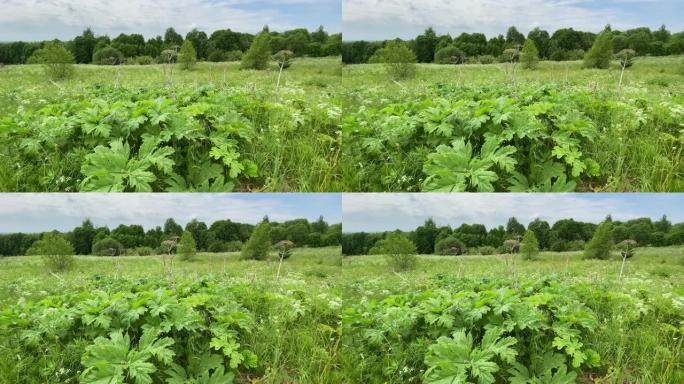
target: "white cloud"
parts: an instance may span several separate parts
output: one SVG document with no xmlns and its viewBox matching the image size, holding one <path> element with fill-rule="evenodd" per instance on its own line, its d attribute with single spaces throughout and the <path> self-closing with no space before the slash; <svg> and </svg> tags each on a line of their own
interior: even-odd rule
<svg viewBox="0 0 684 384">
<path fill-rule="evenodd" d="M 440 225 L 447 225 L 457 226 L 463 223 L 484 223 L 488 228 L 499 225 L 505 225 L 508 218 L 514 216 L 525 224 L 537 218 L 553 222 L 567 218 L 591 222 L 600 222 L 610 213 L 615 219 L 624 220 L 643 216 L 649 214 L 638 210 L 623 200 L 619 193 L 605 196 L 582 194 L 514 194 L 460 193 L 404 193 L 400 194 L 343 194 L 343 226 L 345 232 L 365 231 L 369 232 L 398 229 L 411 230 L 421 224 L 426 218 L 431 217 Z M 659 195 L 644 195 L 644 202 L 657 202 Z"/>
<path fill-rule="evenodd" d="M 526 0 L 520 1 L 498 0 L 343 0 L 343 30 L 345 40 L 370 39 L 381 39 L 397 37 L 412 38 L 428 26 L 432 26 L 440 33 L 449 33 L 457 35 L 463 32 L 484 32 L 489 36 L 503 34 L 509 26 L 515 25 L 524 33 L 538 26 L 551 31 L 566 27 L 595 32 L 601 30 L 608 22 L 617 28 L 632 27 L 637 20 L 630 20 L 626 15 L 624 2 L 643 3 L 644 1 L 617 0 L 610 2 L 591 0 Z"/>
</svg>

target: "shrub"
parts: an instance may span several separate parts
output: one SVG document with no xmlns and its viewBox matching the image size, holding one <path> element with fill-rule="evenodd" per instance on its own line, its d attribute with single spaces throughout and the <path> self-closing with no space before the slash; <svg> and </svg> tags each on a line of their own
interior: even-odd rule
<svg viewBox="0 0 684 384">
<path fill-rule="evenodd" d="M 181 47 L 179 55 L 179 59 L 178 59 L 181 64 L 182 69 L 187 70 L 191 70 L 196 65 L 197 61 L 197 54 L 195 48 L 190 40 L 185 40 Z"/>
<path fill-rule="evenodd" d="M 520 252 L 522 255 L 523 259 L 530 260 L 535 260 L 539 253 L 539 246 L 538 241 L 533 231 L 527 230 L 524 236 L 520 245 Z"/>
<path fill-rule="evenodd" d="M 606 69 L 609 67 L 611 59 L 613 55 L 612 36 L 612 32 L 607 29 L 598 35 L 591 49 L 586 55 L 584 59 L 584 68 L 591 68 Z"/>
<path fill-rule="evenodd" d="M 464 52 L 455 46 L 451 45 L 443 48 L 435 52 L 434 58 L 434 62 L 438 64 L 462 64 L 466 62 L 467 58 Z"/>
<path fill-rule="evenodd" d="M 242 249 L 241 256 L 243 259 L 260 260 L 264 260 L 268 257 L 268 253 L 271 245 L 270 240 L 270 225 L 268 221 L 262 221 L 255 229 L 251 236 Z"/>
<path fill-rule="evenodd" d="M 491 255 L 495 254 L 497 250 L 495 247 L 491 246 L 482 246 L 478 248 L 478 253 L 481 255 Z"/>
<path fill-rule="evenodd" d="M 483 56 L 479 56 L 478 59 L 479 63 L 484 64 L 493 64 L 496 60 L 496 58 L 492 55 L 481 55 Z"/>
<path fill-rule="evenodd" d="M 208 56 L 208 61 L 213 62 L 221 62 L 226 61 L 226 54 L 224 51 L 218 50 L 213 50 Z"/>
<path fill-rule="evenodd" d="M 381 254 L 386 255 L 386 260 L 390 268 L 395 271 L 403 271 L 413 269 L 417 263 L 416 248 L 414 244 L 404 235 L 400 233 L 390 233 L 383 239 L 377 242 L 370 252 L 372 254 Z"/>
<path fill-rule="evenodd" d="M 583 240 L 575 240 L 568 242 L 566 245 L 566 251 L 571 251 L 573 252 L 585 250 L 584 249 L 587 243 Z"/>
<path fill-rule="evenodd" d="M 294 56 L 294 55 L 291 51 L 287 50 L 282 50 L 273 55 L 273 59 L 277 64 L 279 68 L 286 69 L 290 67 L 291 65 L 291 61 Z"/>
<path fill-rule="evenodd" d="M 539 58 L 539 52 L 533 40 L 527 39 L 524 44 L 522 50 L 520 54 L 520 61 L 522 64 L 523 68 L 532 70 L 538 68 Z"/>
<path fill-rule="evenodd" d="M 256 36 L 252 44 L 242 58 L 241 64 L 241 68 L 246 69 L 250 69 L 263 70 L 267 69 L 271 53 L 269 32 L 263 31 Z"/>
<path fill-rule="evenodd" d="M 585 51 L 581 49 L 574 49 L 576 50 L 571 50 L 565 53 L 565 60 L 577 61 L 578 60 L 583 60 L 585 56 Z"/>
<path fill-rule="evenodd" d="M 286 240 L 285 240 L 278 242 L 275 246 L 276 251 L 277 249 L 279 261 L 280 260 L 284 260 L 289 258 L 292 254 L 292 248 L 294 248 L 294 243 L 290 241 Z"/>
<path fill-rule="evenodd" d="M 504 50 L 502 54 L 499 56 L 498 61 L 502 63 L 506 63 L 517 62 L 519 61 L 520 52 L 519 49 L 515 48 L 511 48 Z"/>
<path fill-rule="evenodd" d="M 173 49 L 166 49 L 161 52 L 159 57 L 158 58 L 158 63 L 162 64 L 166 64 L 175 63 L 178 59 L 178 53 Z"/>
<path fill-rule="evenodd" d="M 217 241 L 212 243 L 208 246 L 207 251 L 211 253 L 220 253 L 227 252 L 227 242 Z"/>
<path fill-rule="evenodd" d="M 585 248 L 585 258 L 594 259 L 600 259 L 604 260 L 610 258 L 610 253 L 613 247 L 612 232 L 612 223 L 609 221 L 603 221 L 597 228 L 591 240 L 587 244 Z"/>
<path fill-rule="evenodd" d="M 235 241 L 231 241 L 226 243 L 226 252 L 238 252 L 242 249 L 243 245 L 242 241 L 236 240 Z"/>
<path fill-rule="evenodd" d="M 135 62 L 139 65 L 150 65 L 154 63 L 154 59 L 150 56 L 138 56 L 135 60 Z"/>
<path fill-rule="evenodd" d="M 244 55 L 242 51 L 238 50 L 235 50 L 224 53 L 224 60 L 229 62 L 233 62 L 240 61 Z"/>
<path fill-rule="evenodd" d="M 517 240 L 513 239 L 509 239 L 509 240 L 504 241 L 503 246 L 502 246 L 505 253 L 515 254 L 519 252 L 520 248 L 520 242 Z"/>
<path fill-rule="evenodd" d="M 42 64 L 48 77 L 54 80 L 62 80 L 67 78 L 73 74 L 75 60 L 73 54 L 60 42 L 49 42 L 44 45 L 44 47 L 34 52 L 32 56 L 28 59 L 28 63 L 33 64 Z"/>
<path fill-rule="evenodd" d="M 370 57 L 369 63 L 383 64 L 387 72 L 392 79 L 404 79 L 412 77 L 415 73 L 416 69 L 415 63 L 416 61 L 416 57 L 414 53 L 404 42 L 398 41 L 391 41 L 384 47 L 376 51 L 374 55 Z"/>
<path fill-rule="evenodd" d="M 93 64 L 104 65 L 118 65 L 124 63 L 124 55 L 120 51 L 115 48 L 111 46 L 107 46 L 95 52 L 92 60 Z"/>
<path fill-rule="evenodd" d="M 35 241 L 26 252 L 27 255 L 37 255 L 43 257 L 43 261 L 47 269 L 53 271 L 61 271 L 70 269 L 73 265 L 74 261 L 74 247 L 65 239 L 60 234 L 54 233 L 46 233 L 41 240 Z"/>
<path fill-rule="evenodd" d="M 138 247 L 127 250 L 127 254 L 137 256 L 149 256 L 154 254 L 155 250 L 154 249 L 150 247 L 142 246 L 143 247 Z"/>
<path fill-rule="evenodd" d="M 619 60 L 621 67 L 625 68 L 629 68 L 633 65 L 635 56 L 636 56 L 636 52 L 634 50 L 630 49 L 624 49 L 622 50 L 616 54 L 616 58 Z"/>
<path fill-rule="evenodd" d="M 115 239 L 111 237 L 107 237 L 93 244 L 92 249 L 92 254 L 100 256 L 116 256 L 120 255 L 124 253 L 124 248 L 122 244 Z"/>
<path fill-rule="evenodd" d="M 458 239 L 454 237 L 448 237 L 443 239 L 436 243 L 435 248 L 435 253 L 441 255 L 462 255 L 467 252 L 467 248 L 463 242 Z"/>
<path fill-rule="evenodd" d="M 636 241 L 630 239 L 626 239 L 619 243 L 616 247 L 619 250 L 622 257 L 624 259 L 630 258 L 634 256 L 634 251 L 637 245 Z"/>
<path fill-rule="evenodd" d="M 177 249 L 177 253 L 182 261 L 190 261 L 194 259 L 196 255 L 196 243 L 194 238 L 190 232 L 186 230 L 182 235 Z"/>
</svg>

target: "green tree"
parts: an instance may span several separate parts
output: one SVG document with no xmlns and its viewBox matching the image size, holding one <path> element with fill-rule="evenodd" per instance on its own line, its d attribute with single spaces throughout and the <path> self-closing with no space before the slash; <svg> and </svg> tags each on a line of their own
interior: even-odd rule
<svg viewBox="0 0 684 384">
<path fill-rule="evenodd" d="M 123 254 L 124 250 L 125 250 L 122 244 L 112 237 L 106 237 L 101 240 L 95 242 L 92 247 L 92 254 L 100 256 L 117 256 Z"/>
<path fill-rule="evenodd" d="M 96 231 L 90 219 L 86 219 L 79 227 L 74 228 L 72 235 L 72 240 L 74 248 L 76 254 L 83 255 L 87 255 L 91 254 L 93 241 L 95 237 Z"/>
<path fill-rule="evenodd" d="M 75 60 L 73 55 L 61 42 L 56 41 L 46 43 L 44 47 L 34 52 L 28 62 L 31 64 L 42 64 L 47 75 L 54 80 L 62 80 L 70 77 L 73 73 Z"/>
<path fill-rule="evenodd" d="M 387 72 L 392 79 L 404 79 L 412 77 L 415 74 L 416 68 L 415 64 L 416 60 L 416 56 L 404 42 L 400 41 L 391 41 L 383 48 L 377 50 L 374 55 L 370 57 L 369 62 L 377 64 L 383 64 Z"/>
<path fill-rule="evenodd" d="M 527 230 L 524 236 L 520 245 L 520 252 L 522 255 L 523 259 L 530 260 L 535 260 L 539 253 L 539 244 L 534 232 L 531 230 Z"/>
<path fill-rule="evenodd" d="M 593 45 L 589 51 L 585 56 L 584 63 L 584 68 L 590 68 L 607 69 L 610 65 L 611 60 L 613 56 L 612 33 L 607 27 L 603 32 L 598 35 Z"/>
<path fill-rule="evenodd" d="M 605 221 L 599 225 L 594 234 L 594 235 L 585 248 L 584 253 L 585 258 L 594 259 L 607 259 L 610 257 L 610 253 L 613 247 L 613 238 L 612 236 L 613 226 L 611 221 Z"/>
<path fill-rule="evenodd" d="M 74 263 L 74 248 L 61 234 L 55 233 L 48 233 L 43 236 L 41 240 L 34 242 L 30 248 L 26 252 L 27 255 L 35 255 L 42 256 L 45 267 L 52 271 L 61 271 L 70 269 Z"/>
<path fill-rule="evenodd" d="M 194 259 L 197 251 L 196 246 L 195 240 L 191 232 L 186 230 L 183 233 L 177 248 L 177 253 L 182 261 L 190 261 Z"/>
<path fill-rule="evenodd" d="M 418 253 L 423 254 L 431 254 L 434 252 L 436 239 L 438 233 L 438 229 L 436 225 L 433 220 L 429 217 L 422 226 L 418 227 L 415 232 L 415 238 L 416 246 Z"/>
<path fill-rule="evenodd" d="M 453 45 L 449 45 L 436 51 L 434 59 L 434 62 L 438 64 L 461 64 L 466 62 L 467 60 L 466 54 L 460 49 Z"/>
<path fill-rule="evenodd" d="M 193 43 L 189 40 L 185 40 L 180 50 L 179 56 L 179 60 L 181 67 L 185 70 L 191 70 L 196 65 L 197 61 L 197 53 L 194 47 L 193 48 Z"/>
<path fill-rule="evenodd" d="M 435 246 L 435 253 L 439 255 L 462 255 L 467 252 L 467 248 L 465 244 L 457 238 L 453 237 L 447 237 L 437 242 Z"/>
<path fill-rule="evenodd" d="M 173 218 L 170 218 L 165 221 L 165 223 L 163 227 L 163 232 L 166 237 L 177 236 L 181 236 L 183 229 L 179 224 L 177 224 Z"/>
<path fill-rule="evenodd" d="M 523 236 L 525 232 L 525 226 L 518 222 L 515 217 L 511 217 L 508 221 L 506 227 L 506 234 L 508 238 L 519 238 Z"/>
<path fill-rule="evenodd" d="M 74 54 L 75 59 L 77 63 L 91 63 L 93 55 L 95 46 L 97 41 L 91 29 L 88 28 L 83 31 L 82 35 L 78 36 L 73 40 L 72 45 L 72 50 Z"/>
<path fill-rule="evenodd" d="M 269 33 L 262 31 L 255 38 L 252 44 L 242 58 L 241 65 L 241 69 L 248 69 L 263 70 L 267 69 L 270 57 L 271 57 L 270 38 Z"/>
<path fill-rule="evenodd" d="M 375 246 L 369 251 L 370 254 L 385 255 L 389 267 L 395 271 L 403 271 L 413 269 L 417 263 L 416 248 L 414 244 L 403 234 L 399 233 L 388 233 L 385 238 L 377 242 Z"/>
<path fill-rule="evenodd" d="M 532 70 L 538 68 L 539 58 L 539 52 L 534 41 L 530 39 L 527 39 L 524 44 L 522 50 L 520 54 L 520 61 L 522 64 L 523 68 Z"/>
<path fill-rule="evenodd" d="M 435 52 L 438 41 L 436 34 L 431 27 L 425 30 L 424 34 L 416 37 L 415 42 L 415 46 L 416 52 L 415 56 L 419 62 L 424 63 L 428 63 L 432 62 L 435 56 Z"/>
<path fill-rule="evenodd" d="M 102 65 L 118 65 L 124 63 L 124 55 L 120 51 L 115 48 L 111 46 L 107 46 L 94 52 L 92 60 L 93 64 Z"/>
<path fill-rule="evenodd" d="M 242 259 L 261 260 L 265 260 L 268 256 L 271 244 L 270 237 L 270 223 L 266 220 L 264 220 L 255 228 L 251 236 L 242 248 L 241 255 Z"/>
</svg>

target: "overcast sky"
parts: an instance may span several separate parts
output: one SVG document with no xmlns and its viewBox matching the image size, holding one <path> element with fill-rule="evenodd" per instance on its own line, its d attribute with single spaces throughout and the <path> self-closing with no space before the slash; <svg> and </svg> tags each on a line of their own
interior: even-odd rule
<svg viewBox="0 0 684 384">
<path fill-rule="evenodd" d="M 342 198 L 343 232 L 375 232 L 399 229 L 409 231 L 421 225 L 427 218 L 432 217 L 438 225 L 449 225 L 456 227 L 464 223 L 485 225 L 489 228 L 500 225 L 505 225 L 508 219 L 513 216 L 526 225 L 537 217 L 552 223 L 560 219 L 572 218 L 576 220 L 599 223 L 610 213 L 615 220 L 624 220 L 641 217 L 661 218 L 664 213 L 674 222 L 684 222 L 684 194 L 612 193 L 591 194 L 587 193 L 559 194 L 514 194 L 462 193 L 386 193 L 382 194 L 344 194 Z"/>
<path fill-rule="evenodd" d="M 167 27 L 173 27 L 183 36 L 194 27 L 209 33 L 215 30 L 229 28 L 234 31 L 254 33 L 260 31 L 264 25 L 269 25 L 270 29 L 279 31 L 296 28 L 316 29 L 321 24 L 330 32 L 341 32 L 341 0 L 64 0 L 0 0 L 0 41 L 32 41 L 58 38 L 63 40 L 70 39 L 79 34 L 89 25 L 97 35 L 106 34 L 113 38 L 120 33 L 141 33 L 147 38 L 163 34 Z"/>
<path fill-rule="evenodd" d="M 343 40 L 376 40 L 397 38 L 410 39 L 422 33 L 425 28 L 433 26 L 438 34 L 449 34 L 456 36 L 463 32 L 483 32 L 489 37 L 505 33 L 509 26 L 514 25 L 525 34 L 536 26 L 552 31 L 566 27 L 588 31 L 598 32 L 608 23 L 619 30 L 639 26 L 648 26 L 655 29 L 665 23 L 671 30 L 684 31 L 684 0 L 678 0 L 409 0 L 343 0 Z"/>
<path fill-rule="evenodd" d="M 257 223 L 267 214 L 272 221 L 282 221 L 297 218 L 305 218 L 315 220 L 322 215 L 330 223 L 341 223 L 341 194 L 313 194 L 299 193 L 295 194 L 247 193 L 217 194 L 65 194 L 37 193 L 39 194 L 0 194 L 0 233 L 19 232 L 29 233 L 56 230 L 70 230 L 79 225 L 86 218 L 90 218 L 96 226 L 108 225 L 111 229 L 120 224 L 141 224 L 147 229 L 158 225 L 162 226 L 166 218 L 173 217 L 178 223 L 183 225 L 193 219 L 198 219 L 209 224 L 217 220 L 227 219 L 244 223 Z"/>
</svg>

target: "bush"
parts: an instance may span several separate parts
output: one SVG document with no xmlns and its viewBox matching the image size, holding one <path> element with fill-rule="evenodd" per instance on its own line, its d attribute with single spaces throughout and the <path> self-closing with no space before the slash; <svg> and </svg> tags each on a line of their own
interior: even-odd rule
<svg viewBox="0 0 684 384">
<path fill-rule="evenodd" d="M 280 260 L 284 260 L 289 258 L 292 254 L 292 249 L 296 245 L 292 242 L 287 240 L 283 240 L 276 244 L 275 247 L 278 253 L 278 259 Z"/>
<path fill-rule="evenodd" d="M 481 55 L 483 56 L 479 56 L 478 59 L 479 63 L 484 64 L 493 64 L 496 60 L 496 58 L 492 55 Z"/>
<path fill-rule="evenodd" d="M 628 68 L 632 66 L 634 62 L 634 59 L 636 55 L 635 51 L 631 49 L 624 49 L 622 50 L 616 54 L 616 58 L 619 60 L 621 67 Z"/>
<path fill-rule="evenodd" d="M 238 252 L 242 250 L 243 244 L 241 241 L 237 240 L 233 241 L 231 241 L 226 243 L 226 252 Z"/>
<path fill-rule="evenodd" d="M 291 65 L 291 61 L 293 57 L 294 59 L 294 55 L 291 51 L 287 50 L 282 50 L 274 55 L 273 54 L 273 59 L 277 64 L 279 68 L 288 69 Z"/>
<path fill-rule="evenodd" d="M 138 56 L 135 60 L 135 62 L 139 65 L 150 65 L 154 63 L 154 58 L 153 58 L 150 56 Z"/>
<path fill-rule="evenodd" d="M 448 237 L 441 240 L 435 245 L 435 253 L 439 255 L 461 255 L 466 254 L 467 248 L 463 242 L 458 239 L 454 237 Z"/>
<path fill-rule="evenodd" d="M 434 56 L 434 62 L 438 64 L 462 64 L 466 62 L 467 58 L 464 52 L 455 46 L 451 45 L 443 48 L 437 51 Z"/>
<path fill-rule="evenodd" d="M 390 233 L 383 239 L 377 242 L 375 246 L 368 252 L 372 254 L 381 254 L 386 255 L 386 260 L 390 268 L 395 271 L 403 271 L 412 269 L 417 265 L 416 247 L 406 236 L 400 233 Z"/>
<path fill-rule="evenodd" d="M 75 60 L 73 54 L 60 42 L 49 42 L 44 45 L 44 47 L 34 52 L 27 62 L 30 64 L 42 64 L 48 77 L 54 80 L 62 80 L 70 77 L 73 73 Z"/>
<path fill-rule="evenodd" d="M 520 248 L 520 242 L 517 240 L 513 239 L 509 239 L 504 241 L 502 248 L 505 253 L 515 254 L 519 252 Z"/>
<path fill-rule="evenodd" d="M 605 30 L 598 35 L 591 49 L 586 55 L 584 59 L 584 68 L 590 68 L 607 69 L 610 65 L 613 54 L 612 37 L 612 32 L 609 30 Z"/>
<path fill-rule="evenodd" d="M 47 269 L 53 271 L 62 271 L 70 269 L 73 265 L 74 261 L 74 248 L 70 243 L 59 234 L 55 233 L 46 233 L 41 240 L 35 241 L 26 252 L 27 255 L 37 255 L 43 257 L 43 261 Z"/>
<path fill-rule="evenodd" d="M 271 244 L 270 241 L 270 225 L 268 221 L 262 221 L 255 229 L 251 236 L 242 249 L 241 254 L 242 259 L 261 260 L 265 260 L 268 256 Z"/>
<path fill-rule="evenodd" d="M 123 254 L 125 250 L 122 244 L 115 239 L 111 237 L 107 237 L 93 244 L 92 249 L 92 254 L 100 256 L 117 256 Z"/>
<path fill-rule="evenodd" d="M 95 52 L 92 60 L 93 64 L 104 65 L 118 65 L 124 63 L 124 55 L 120 51 L 110 45 Z"/>
<path fill-rule="evenodd" d="M 224 51 L 218 50 L 213 50 L 208 56 L 208 61 L 213 62 L 221 62 L 226 61 L 226 55 Z"/>
<path fill-rule="evenodd" d="M 416 57 L 413 51 L 402 41 L 391 41 L 383 48 L 377 50 L 374 55 L 369 58 L 369 63 L 383 64 L 387 72 L 392 79 L 404 79 L 412 77 L 415 73 L 416 69 L 415 63 L 416 61 Z"/>
<path fill-rule="evenodd" d="M 208 246 L 207 251 L 211 253 L 221 253 L 226 252 L 227 244 L 221 241 L 217 241 L 212 243 Z"/>
<path fill-rule="evenodd" d="M 497 251 L 498 250 L 494 247 L 492 246 L 482 246 L 478 248 L 478 253 L 481 255 L 492 255 L 496 253 Z"/>
<path fill-rule="evenodd" d="M 612 223 L 609 221 L 603 221 L 597 228 L 592 238 L 586 246 L 584 252 L 585 258 L 592 259 L 600 259 L 604 260 L 609 258 L 613 247 L 612 232 Z"/>
<path fill-rule="evenodd" d="M 241 65 L 241 69 L 248 69 L 263 70 L 267 69 L 271 53 L 269 32 L 263 31 L 256 36 L 251 46 L 242 58 Z"/>
<path fill-rule="evenodd" d="M 535 260 L 539 253 L 539 246 L 538 241 L 533 231 L 527 230 L 524 236 L 520 245 L 520 252 L 522 255 L 523 259 L 530 260 Z"/>
<path fill-rule="evenodd" d="M 162 51 L 157 59 L 158 63 L 163 64 L 169 64 L 177 62 L 178 58 L 178 53 L 173 49 L 167 49 Z"/>
<path fill-rule="evenodd" d="M 179 59 L 178 59 L 181 64 L 182 69 L 187 70 L 191 70 L 196 65 L 197 61 L 197 54 L 195 48 L 190 40 L 186 40 L 181 47 L 179 55 Z"/>
<path fill-rule="evenodd" d="M 624 259 L 633 257 L 635 252 L 634 251 L 637 245 L 636 241 L 630 239 L 626 239 L 619 243 L 616 247 L 619 250 L 622 257 Z"/>
<path fill-rule="evenodd" d="M 190 261 L 194 259 L 197 251 L 196 247 L 196 243 L 194 238 L 190 232 L 186 230 L 183 233 L 178 244 L 177 253 L 182 261 Z"/>
<path fill-rule="evenodd" d="M 566 245 L 566 251 L 576 252 L 577 251 L 581 251 L 585 249 L 586 243 L 584 240 L 575 240 L 568 242 Z"/>
<path fill-rule="evenodd" d="M 242 51 L 238 50 L 235 50 L 224 53 L 224 60 L 230 62 L 234 62 L 241 61 L 244 54 Z"/>
<path fill-rule="evenodd" d="M 538 68 L 539 58 L 539 52 L 533 40 L 527 39 L 524 44 L 522 50 L 520 54 L 520 61 L 522 64 L 523 68 L 532 70 Z"/>
<path fill-rule="evenodd" d="M 142 247 L 138 247 L 130 249 L 125 252 L 129 255 L 138 256 L 149 256 L 153 255 L 155 252 L 154 248 L 144 246 Z"/>
</svg>

